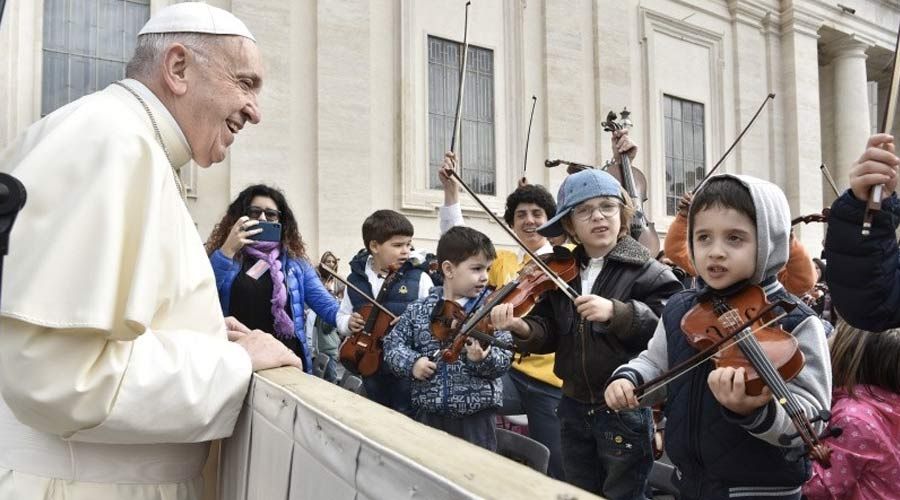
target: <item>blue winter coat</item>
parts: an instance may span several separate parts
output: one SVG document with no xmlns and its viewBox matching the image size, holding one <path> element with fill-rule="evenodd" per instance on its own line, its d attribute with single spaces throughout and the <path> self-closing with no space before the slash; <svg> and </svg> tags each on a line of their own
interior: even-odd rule
<svg viewBox="0 0 900 500">
<path fill-rule="evenodd" d="M 859 200 L 849 190 L 833 202 L 829 216 L 824 252 L 827 265 L 825 276 L 835 308 L 839 315 L 855 327 L 875 332 L 900 326 L 900 254 L 895 231 L 900 221 L 900 201 L 895 194 L 882 202 L 882 210 L 874 215 L 870 234 L 864 237 L 860 233 L 867 203 Z"/>
<path fill-rule="evenodd" d="M 285 271 L 286 286 L 294 325 L 294 333 L 300 344 L 304 358 L 304 368 L 306 372 L 312 373 L 312 360 L 305 330 L 305 316 L 304 305 L 309 306 L 318 316 L 328 323 L 336 324 L 336 314 L 339 308 L 339 303 L 323 285 L 314 268 L 304 259 L 288 258 L 282 254 L 282 267 Z M 241 261 L 226 257 L 218 248 L 210 257 L 215 276 L 220 302 L 224 315 L 229 315 L 231 288 L 241 268 Z"/>
</svg>

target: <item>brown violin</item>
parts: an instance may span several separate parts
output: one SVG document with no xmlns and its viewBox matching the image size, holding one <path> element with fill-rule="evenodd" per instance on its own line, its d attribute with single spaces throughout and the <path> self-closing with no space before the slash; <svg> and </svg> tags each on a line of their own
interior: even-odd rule
<svg viewBox="0 0 900 500">
<path fill-rule="evenodd" d="M 746 394 L 760 395 L 764 387 L 769 387 L 775 401 L 783 407 L 798 433 L 792 436 L 781 436 L 780 441 L 787 446 L 798 436 L 803 441 L 806 454 L 826 468 L 830 467 L 831 448 L 821 440 L 812 423 L 819 420 L 826 421 L 830 416 L 830 412 L 823 410 L 811 420 L 786 382 L 794 378 L 803 368 L 804 358 L 795 337 L 789 334 L 779 326 L 768 326 L 777 319 L 771 314 L 774 304 L 769 303 L 762 288 L 750 285 L 743 291 L 731 297 L 712 296 L 709 300 L 699 302 L 682 318 L 681 327 L 688 342 L 698 350 L 704 351 L 711 346 L 717 345 L 713 359 L 717 367 L 745 368 Z M 734 342 L 719 344 L 724 338 L 733 338 Z"/>
<path fill-rule="evenodd" d="M 830 417 L 830 411 L 823 409 L 810 419 L 786 382 L 796 376 L 803 367 L 804 359 L 795 338 L 780 327 L 770 326 L 798 305 L 785 299 L 769 304 L 761 287 L 748 285 L 742 292 L 729 297 L 711 296 L 697 304 L 682 318 L 681 327 L 689 343 L 700 351 L 656 378 L 633 388 L 638 401 L 689 371 L 705 364 L 708 360 L 713 359 L 717 367 L 745 368 L 746 394 L 760 395 L 764 387 L 769 387 L 777 404 L 781 405 L 791 420 L 797 432 L 792 435 L 782 435 L 779 440 L 783 446 L 789 446 L 798 437 L 803 442 L 802 455 L 808 455 L 826 468 L 830 467 L 831 450 L 811 425 L 818 421 L 826 422 Z M 833 436 L 840 435 L 841 430 L 833 427 L 826 431 Z M 775 308 L 784 309 L 784 314 L 772 315 Z"/>
<path fill-rule="evenodd" d="M 350 369 L 364 376 L 374 375 L 380 367 L 383 357 L 383 340 L 389 331 L 393 322 L 397 317 L 382 305 L 379 300 L 373 298 L 329 269 L 322 268 L 326 271 L 369 302 L 360 307 L 355 311 L 367 320 L 362 331 L 349 335 L 341 345 L 339 349 L 339 360 Z M 398 275 L 397 271 L 398 267 L 391 267 L 390 274 L 386 277 L 378 299 L 383 298 L 384 293 L 396 279 Z"/>
<path fill-rule="evenodd" d="M 445 301 L 445 309 L 449 308 L 450 312 L 437 315 L 441 320 L 432 322 L 432 334 L 439 340 L 453 339 L 451 347 L 441 353 L 442 359 L 451 363 L 458 358 L 470 335 L 488 345 L 490 341 L 485 342 L 484 335 L 490 336 L 495 330 L 489 319 L 490 310 L 501 304 L 509 304 L 513 306 L 513 314 L 517 317 L 526 316 L 546 292 L 557 288 L 556 282 L 533 261 L 529 261 L 519 272 L 516 278 L 493 292 L 485 299 L 485 303 L 469 317 L 465 317 L 461 307 L 449 301 Z M 578 267 L 575 259 L 569 250 L 563 247 L 554 247 L 554 253 L 539 256 L 540 260 L 558 276 L 567 282 L 575 279 L 578 273 Z M 503 349 L 517 351 L 512 344 Z M 459 326 L 458 330 L 453 328 L 454 324 Z"/>
<path fill-rule="evenodd" d="M 765 322 L 771 319 L 770 315 L 761 315 L 761 310 L 768 304 L 763 290 L 757 286 L 751 286 L 735 296 L 726 298 L 715 296 L 694 306 L 682 319 L 681 328 L 689 344 L 699 351 L 703 351 L 727 336 L 736 337 L 736 341 L 719 347 L 712 357 L 717 367 L 745 368 L 746 374 L 746 392 L 750 395 L 760 395 L 764 386 L 770 386 L 774 393 L 785 382 L 795 377 L 803 367 L 804 359 L 796 339 L 778 326 L 765 326 Z M 781 378 L 776 378 L 769 369 L 774 366 Z M 752 324 L 739 330 L 742 325 L 749 320 L 755 320 Z"/>
<path fill-rule="evenodd" d="M 440 308 L 436 310 L 431 322 L 432 335 L 442 343 L 450 342 L 450 347 L 442 349 L 430 358 L 434 361 L 438 356 L 445 362 L 452 363 L 457 361 L 463 349 L 470 338 L 479 342 L 483 348 L 493 345 L 505 350 L 517 352 L 515 345 L 500 340 L 493 336 L 486 319 L 481 318 L 477 321 L 471 322 L 463 307 L 453 301 L 444 300 Z"/>
</svg>

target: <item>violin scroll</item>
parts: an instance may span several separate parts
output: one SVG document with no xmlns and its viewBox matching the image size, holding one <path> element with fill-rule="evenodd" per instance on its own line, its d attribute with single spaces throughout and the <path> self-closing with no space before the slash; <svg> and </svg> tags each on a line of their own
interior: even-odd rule
<svg viewBox="0 0 900 500">
<path fill-rule="evenodd" d="M 820 223 L 827 223 L 830 211 L 831 210 L 827 207 L 820 213 L 815 213 L 794 218 L 791 222 L 791 226 L 803 223 L 805 224 L 817 222 Z"/>
</svg>

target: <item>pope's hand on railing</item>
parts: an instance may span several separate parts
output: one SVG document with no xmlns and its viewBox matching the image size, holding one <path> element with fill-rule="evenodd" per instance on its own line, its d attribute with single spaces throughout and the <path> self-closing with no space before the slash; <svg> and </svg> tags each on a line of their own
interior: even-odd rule
<svg viewBox="0 0 900 500">
<path fill-rule="evenodd" d="M 303 368 L 301 359 L 282 343 L 271 335 L 263 332 L 255 331 L 254 333 L 240 337 L 235 342 L 246 350 L 251 360 L 253 372 L 254 371 L 285 366 L 294 366 L 300 369 Z"/>
</svg>

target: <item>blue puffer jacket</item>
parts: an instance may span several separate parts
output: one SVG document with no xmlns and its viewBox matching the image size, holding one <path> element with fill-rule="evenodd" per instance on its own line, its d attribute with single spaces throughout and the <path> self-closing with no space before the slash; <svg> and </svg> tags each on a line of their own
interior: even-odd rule
<svg viewBox="0 0 900 500">
<path fill-rule="evenodd" d="M 882 210 L 874 215 L 870 235 L 862 237 L 861 230 L 866 206 L 865 202 L 858 200 L 849 189 L 833 203 L 829 216 L 824 252 L 827 265 L 825 276 L 836 311 L 851 325 L 866 330 L 876 332 L 900 326 L 900 254 L 895 231 L 900 221 L 900 201 L 895 194 L 882 202 Z"/>
<path fill-rule="evenodd" d="M 438 359 L 436 372 L 430 379 L 423 381 L 413 379 L 412 368 L 416 361 L 422 357 L 428 356 L 449 345 L 442 345 L 431 333 L 431 315 L 443 295 L 443 287 L 434 287 L 429 295 L 409 305 L 397 324 L 384 340 L 384 359 L 393 372 L 399 376 L 412 379 L 412 406 L 430 413 L 457 417 L 468 415 L 490 408 L 499 408 L 502 403 L 502 384 L 500 378 L 510 367 L 512 353 L 492 346 L 488 355 L 481 361 L 476 363 L 469 360 L 464 351 L 456 362 L 450 364 Z M 497 339 L 511 343 L 512 339 L 509 332 L 497 332 Z"/>
<path fill-rule="evenodd" d="M 312 361 L 305 330 L 305 316 L 304 305 L 309 306 L 318 316 L 328 323 L 335 324 L 339 303 L 325 288 L 312 265 L 303 259 L 288 258 L 282 254 L 282 269 L 286 270 L 285 274 L 289 301 L 294 325 L 294 332 L 303 352 L 305 371 L 312 373 Z M 215 274 L 220 303 L 224 314 L 229 315 L 231 287 L 241 268 L 241 261 L 228 258 L 218 249 L 209 257 Z"/>
</svg>

